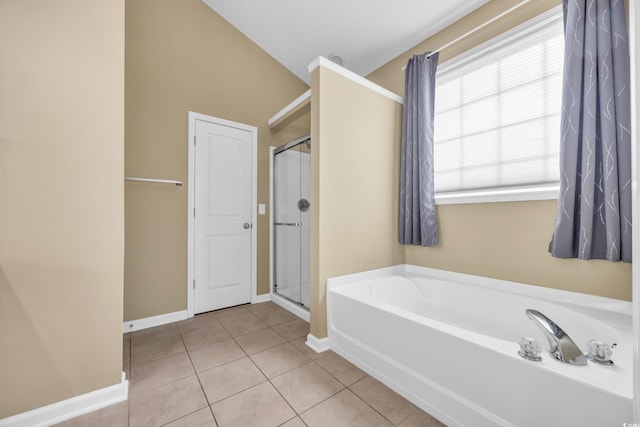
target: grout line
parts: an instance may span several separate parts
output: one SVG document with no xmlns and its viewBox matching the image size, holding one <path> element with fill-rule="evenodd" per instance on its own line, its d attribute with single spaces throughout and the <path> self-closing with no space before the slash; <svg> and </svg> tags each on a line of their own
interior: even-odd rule
<svg viewBox="0 0 640 427">
<path fill-rule="evenodd" d="M 415 406 L 417 407 L 396 425 L 399 426 L 412 416 L 418 411 L 422 411 L 419 407 Z"/>
<path fill-rule="evenodd" d="M 391 392 L 397 395 L 414 406 L 414 409 L 405 417 L 401 421 L 396 424 L 391 420 L 370 404 L 362 397 L 358 393 L 351 389 L 351 387 L 367 378 L 368 377 L 372 378 L 377 381 L 375 378 L 368 375 L 352 384 L 348 389 L 361 400 L 369 406 L 392 424 L 395 426 L 399 426 L 405 421 L 417 412 L 419 411 L 424 412 L 424 411 L 408 400 L 383 384 L 381 384 Z"/>
<path fill-rule="evenodd" d="M 213 412 L 212 405 L 219 402 L 223 401 L 233 396 L 235 396 L 243 392 L 266 382 L 269 380 L 262 370 L 257 366 L 244 349 L 238 342 L 236 339 L 236 337 L 231 334 L 218 319 L 217 319 L 223 329 L 228 333 L 230 337 L 239 348 L 243 352 L 245 356 L 261 373 L 265 377 L 265 381 L 259 383 L 237 392 L 227 396 L 220 400 L 215 402 L 209 402 L 208 398 L 205 391 L 205 397 L 208 403 L 209 403 L 209 407 L 218 425 L 217 421 Z M 196 372 L 196 376 L 197 376 L 200 383 L 201 387 L 203 387 L 198 374 L 210 371 L 210 370 L 219 368 L 242 359 L 243 358 L 239 358 L 234 360 L 226 362 L 222 364 L 209 369 L 205 370 L 200 373 Z M 252 314 L 257 318 L 252 312 Z M 203 346 L 198 348 L 205 347 Z M 195 365 L 194 370 L 195 372 Z M 203 390 L 204 393 L 204 387 Z"/>
<path fill-rule="evenodd" d="M 203 394 L 207 403 L 207 407 L 209 410 L 216 425 L 219 425 L 212 408 L 212 404 L 210 403 L 207 395 L 195 366 L 191 357 L 190 352 L 185 343 L 182 334 L 182 332 L 176 323 L 176 327 L 178 328 L 179 334 L 184 346 L 197 379 L 201 388 Z M 216 318 L 215 320 L 220 323 Z"/>
<path fill-rule="evenodd" d="M 127 427 L 130 425 L 131 419 L 131 396 L 128 396 L 127 401 Z"/>
<path fill-rule="evenodd" d="M 349 388 L 348 388 L 351 393 L 373 410 L 381 416 L 386 420 L 390 422 L 393 426 L 398 426 L 394 422 L 389 419 L 383 414 L 375 408 L 354 391 Z M 360 381 L 362 380 L 360 380 L 353 384 L 355 384 Z"/>
<path fill-rule="evenodd" d="M 192 359 L 191 355 L 188 349 L 187 348 L 182 335 L 182 332 L 179 331 L 179 335 L 185 349 L 195 375 L 200 385 L 201 389 L 208 404 L 210 407 L 210 403 L 199 376 L 195 366 Z"/>
<path fill-rule="evenodd" d="M 200 408 L 193 411 L 189 413 L 172 420 L 160 425 L 161 427 L 166 426 L 177 421 L 187 417 L 206 408 L 210 408 L 210 405 L 205 406 L 207 407 Z M 215 417 L 214 415 L 214 419 L 215 421 Z"/>
<path fill-rule="evenodd" d="M 317 406 L 320 405 L 330 399 L 346 390 L 348 390 L 348 387 L 344 386 L 339 380 L 338 382 L 344 387 L 324 399 L 308 408 L 304 411 L 298 415 L 301 419 L 302 421 L 301 415 L 311 410 Z M 306 425 L 306 423 L 302 422 Z"/>
<path fill-rule="evenodd" d="M 293 345 L 292 342 L 304 336 L 294 338 L 290 340 L 279 333 L 270 325 L 265 322 L 249 309 L 249 311 L 253 318 L 257 319 L 266 325 L 266 328 L 255 331 L 252 331 L 242 335 L 234 336 L 215 315 L 213 317 L 240 349 L 244 355 L 261 373 L 266 380 L 225 397 L 216 402 L 210 402 L 207 395 L 199 375 L 204 372 L 221 367 L 241 359 L 241 358 L 226 362 L 217 366 L 198 373 L 191 356 L 191 351 L 196 350 L 206 346 L 201 346 L 190 349 L 187 348 L 182 332 L 175 321 L 174 324 L 188 357 L 195 375 L 199 383 L 210 411 L 216 423 L 217 421 L 211 405 L 227 399 L 267 382 L 271 385 L 292 410 L 295 416 L 286 422 L 297 417 L 306 425 L 292 405 L 282 394 L 263 371 L 255 362 L 243 347 L 238 342 L 237 338 L 262 330 L 269 329 L 284 340 L 283 342 L 261 350 L 252 354 L 254 355 L 283 345 L 288 344 L 301 354 L 310 360 L 301 366 L 314 362 L 316 362 Z M 273 378 L 283 375 L 300 367 L 298 366 L 279 374 Z M 177 419 L 181 419 L 204 408 L 199 408 L 198 410 Z M 279 325 L 291 322 L 297 321 L 298 319 L 284 322 L 277 324 Z M 237 320 L 250 319 L 250 315 L 245 318 L 235 319 Z M 239 308 L 233 306 L 230 311 Z M 227 319 L 230 324 L 234 319 Z M 337 394 L 336 393 L 326 399 Z M 341 390 L 342 392 L 346 387 Z M 224 309 L 219 311 L 224 311 Z M 177 420 L 172 420 L 172 422 Z M 130 404 L 129 409 L 130 412 Z"/>
<path fill-rule="evenodd" d="M 127 378 L 128 382 L 127 399 L 127 427 L 130 425 L 131 421 L 130 422 L 131 416 L 131 389 L 132 385 L 131 376 L 132 367 L 131 364 L 132 342 L 132 335 L 129 335 L 128 340 L 129 338 L 128 353 L 128 367 Z"/>
<path fill-rule="evenodd" d="M 295 415 L 292 419 L 299 416 L 298 412 L 293 407 L 292 405 L 285 397 L 280 391 L 271 381 L 271 379 L 267 379 L 272 388 L 279 394 L 284 401 L 291 409 Z M 290 421 L 289 419 L 287 422 Z"/>
<path fill-rule="evenodd" d="M 306 365 L 308 363 L 298 366 L 287 371 L 277 375 L 270 379 L 266 374 L 247 353 L 247 356 L 256 368 L 262 373 L 269 383 L 276 391 L 291 409 L 296 416 L 291 419 L 299 417 L 298 413 L 292 405 L 285 397 L 275 385 L 271 380 L 278 377 Z M 285 339 L 285 343 L 278 344 L 253 354 L 257 354 L 259 353 L 285 344 L 289 344 L 291 346 L 296 350 L 308 358 L 308 357 L 283 337 L 281 338 Z M 271 326 L 267 327 L 275 333 L 280 336 Z M 313 360 L 309 358 L 310 362 L 313 362 Z M 291 420 L 292 419 L 285 421 L 285 423 Z M 307 425 L 306 424 L 303 420 L 303 424 Z"/>
<path fill-rule="evenodd" d="M 205 398 L 205 400 L 215 422 L 217 422 L 215 415 L 213 412 L 212 405 L 218 402 L 210 402 L 204 388 L 198 372 L 197 371 L 191 355 L 191 351 L 200 348 L 204 347 L 204 346 L 188 349 L 184 339 L 182 330 L 178 326 L 177 322 L 173 322 L 167 325 L 172 325 L 178 333 L 178 337 L 179 337 L 191 365 L 193 372 L 201 388 L 201 390 Z M 260 383 L 234 394 L 226 397 L 223 400 L 254 387 L 263 383 L 269 380 L 265 374 L 261 371 L 249 356 L 246 351 L 241 347 L 237 341 L 235 336 L 232 335 L 217 317 L 213 316 L 212 317 L 217 323 L 229 336 L 240 349 L 245 356 L 246 357 L 258 368 L 265 378 L 265 381 L 260 382 Z M 131 354 L 133 346 L 132 345 L 132 335 L 129 335 L 129 380 L 131 380 Z M 131 419 L 131 393 L 129 393 L 129 398 L 127 412 L 127 425 L 130 425 Z M 182 418 L 186 417 L 204 408 L 198 408 L 197 410 L 173 420 L 167 421 L 170 423 Z M 168 355 L 163 357 L 145 362 L 143 364 L 170 357 L 174 355 Z M 250 312 L 251 316 L 252 317 L 261 321 L 256 315 Z M 148 341 L 149 342 L 157 341 L 157 339 L 161 339 L 164 337 L 160 336 L 155 339 Z M 236 360 L 227 362 L 223 364 L 218 366 L 219 367 L 238 360 L 237 358 Z M 173 382 L 187 378 L 189 376 L 182 378 L 174 380 Z M 159 386 L 160 387 L 164 386 L 172 382 Z M 265 324 L 268 329 L 270 326 Z M 130 386 L 134 383 L 130 382 Z M 232 308 L 237 310 L 237 307 Z M 181 353 L 176 353 L 176 356 Z M 246 318 L 250 318 L 248 315 Z M 277 334 L 274 330 L 273 332 Z M 218 367 L 214 367 L 213 369 Z"/>
<path fill-rule="evenodd" d="M 345 387 L 335 393 L 334 393 L 303 411 L 299 413 L 297 411 L 292 405 L 280 391 L 271 381 L 271 379 L 268 379 L 272 386 L 281 396 L 284 400 L 291 408 L 296 415 L 296 416 L 291 419 L 299 418 L 302 423 L 306 426 L 308 426 L 304 421 L 301 416 L 304 412 L 305 413 L 329 399 L 348 388 Z M 316 362 L 312 359 L 311 362 L 293 369 L 277 376 L 272 378 L 277 378 L 283 375 L 294 370 L 310 364 Z M 345 386 L 344 385 L 338 381 L 341 385 Z M 291 421 L 290 419 L 286 422 Z"/>
<path fill-rule="evenodd" d="M 249 390 L 256 387 L 266 383 L 269 382 L 267 378 L 265 380 L 258 383 L 250 386 L 244 389 L 231 394 L 217 401 L 210 404 L 209 407 L 213 406 L 211 405 L 217 404 L 226 400 L 232 397 L 236 396 Z"/>
<path fill-rule="evenodd" d="M 227 361 L 216 366 L 203 370 L 199 372 L 196 372 L 196 376 L 197 375 L 203 374 L 212 370 L 220 368 L 232 363 L 237 362 L 242 359 L 248 357 L 244 356 L 242 356 L 235 359 Z"/>
<path fill-rule="evenodd" d="M 280 391 L 271 381 L 271 379 L 267 379 L 292 409 L 296 413 L 298 418 L 302 421 L 305 426 L 307 425 L 301 417 L 302 414 L 305 413 L 329 399 L 333 397 L 343 391 L 349 388 L 343 385 L 340 381 L 328 372 L 327 372 L 330 376 L 336 380 L 343 388 L 339 390 L 317 403 L 306 409 L 302 412 L 298 413 L 292 405 Z M 274 379 L 294 370 L 313 363 L 314 364 L 326 372 L 324 368 L 318 364 L 312 359 L 310 362 L 274 377 Z"/>
<path fill-rule="evenodd" d="M 201 388 L 203 394 L 207 403 L 207 407 L 211 413 L 215 423 L 217 426 L 217 422 L 214 415 L 207 395 L 194 364 L 190 353 L 187 347 L 179 327 L 176 322 L 176 328 L 178 329 L 179 335 L 188 357 L 195 376 Z M 205 408 L 201 408 L 180 418 L 183 418 Z M 170 421 L 172 422 L 176 420 Z"/>
<path fill-rule="evenodd" d="M 213 411 L 211 403 L 208 407 L 209 410 L 212 415 L 212 417 L 216 426 L 220 426 L 220 424 L 216 418 L 215 413 Z"/>
<path fill-rule="evenodd" d="M 288 420 L 278 425 L 278 427 L 281 427 L 288 423 L 297 418 L 302 422 L 304 426 L 308 426 L 307 425 L 297 414 L 295 416 Z M 294 412 L 295 414 L 295 411 Z"/>
</svg>

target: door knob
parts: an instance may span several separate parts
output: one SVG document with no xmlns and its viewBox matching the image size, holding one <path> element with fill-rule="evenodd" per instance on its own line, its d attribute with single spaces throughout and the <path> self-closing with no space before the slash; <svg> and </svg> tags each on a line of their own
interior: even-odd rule
<svg viewBox="0 0 640 427">
<path fill-rule="evenodd" d="M 246 223 L 246 221 L 243 225 L 244 230 L 245 229 L 247 229 L 251 228 L 251 224 L 250 223 Z"/>
</svg>

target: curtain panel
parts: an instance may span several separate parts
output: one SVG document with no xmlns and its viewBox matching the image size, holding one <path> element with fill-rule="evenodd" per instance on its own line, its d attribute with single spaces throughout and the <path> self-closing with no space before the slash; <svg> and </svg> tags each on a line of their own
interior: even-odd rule
<svg viewBox="0 0 640 427">
<path fill-rule="evenodd" d="M 405 89 L 402 131 L 399 224 L 399 239 L 401 244 L 429 246 L 438 246 L 438 237 L 434 186 L 434 121 L 435 77 L 439 53 L 415 55 L 408 62 L 405 73 Z"/>
<path fill-rule="evenodd" d="M 549 250 L 554 257 L 565 258 L 596 259 L 631 262 L 631 155 L 630 120 L 630 64 L 623 2 L 614 0 L 564 0 L 565 47 L 561 120 L 560 170 L 560 190 L 554 235 Z"/>
</svg>

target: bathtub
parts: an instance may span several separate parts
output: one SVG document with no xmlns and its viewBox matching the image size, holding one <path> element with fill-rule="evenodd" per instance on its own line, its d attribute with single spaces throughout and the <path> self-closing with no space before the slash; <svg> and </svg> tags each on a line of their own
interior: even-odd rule
<svg viewBox="0 0 640 427">
<path fill-rule="evenodd" d="M 331 349 L 449 426 L 595 426 L 621 426 L 632 421 L 632 350 L 631 303 L 617 300 L 407 265 L 400 265 L 382 269 L 329 279 L 327 285 L 328 338 Z M 524 312 L 528 307 L 540 311 L 561 327 L 584 352 L 589 339 L 598 339 L 613 345 L 612 367 L 590 363 L 586 366 L 572 366 L 550 358 L 546 338 Z M 543 349 L 541 362 L 527 361 L 518 355 L 520 337 L 535 337 Z"/>
</svg>

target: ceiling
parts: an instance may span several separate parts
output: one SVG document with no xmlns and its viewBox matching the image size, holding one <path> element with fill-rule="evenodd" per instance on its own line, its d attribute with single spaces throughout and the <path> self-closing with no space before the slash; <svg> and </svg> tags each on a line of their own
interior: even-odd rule
<svg viewBox="0 0 640 427">
<path fill-rule="evenodd" d="M 318 55 L 330 58 L 337 55 L 344 61 L 343 66 L 358 74 L 364 76 L 489 1 L 485 0 L 264 0 L 202 0 L 210 7 L 301 79 L 309 85 L 310 79 L 307 67 Z"/>
</svg>

